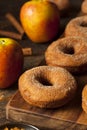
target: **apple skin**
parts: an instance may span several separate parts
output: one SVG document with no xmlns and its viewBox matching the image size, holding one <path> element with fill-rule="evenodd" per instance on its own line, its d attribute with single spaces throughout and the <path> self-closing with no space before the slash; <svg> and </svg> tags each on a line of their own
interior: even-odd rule
<svg viewBox="0 0 87 130">
<path fill-rule="evenodd" d="M 17 80 L 20 75 L 22 71 L 24 59 L 23 57 L 23 53 L 20 45 L 15 40 L 8 38 L 0 38 L 0 88 L 5 88 L 9 87 Z"/>
<path fill-rule="evenodd" d="M 32 0 L 34 1 L 29 1 L 23 4 L 23 5 L 20 10 L 20 20 L 23 27 L 25 31 L 25 32 L 27 35 L 33 42 L 38 43 L 46 42 L 51 41 L 56 37 L 59 31 L 60 23 L 60 19 L 58 7 L 52 2 L 41 0 L 36 0 L 38 1 Z"/>
</svg>

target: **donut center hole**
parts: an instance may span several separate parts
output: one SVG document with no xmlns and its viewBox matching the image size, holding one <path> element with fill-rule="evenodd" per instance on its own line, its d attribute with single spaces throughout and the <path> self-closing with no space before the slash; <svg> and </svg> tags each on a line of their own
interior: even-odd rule
<svg viewBox="0 0 87 130">
<path fill-rule="evenodd" d="M 70 55 L 74 54 L 74 48 L 72 47 L 67 47 L 66 45 L 65 49 L 64 47 L 62 51 L 67 54 L 71 54 Z"/>
<path fill-rule="evenodd" d="M 42 85 L 47 86 L 52 86 L 52 84 L 49 80 L 44 77 L 40 77 L 39 79 L 38 77 L 38 80 Z"/>
<path fill-rule="evenodd" d="M 87 23 L 84 22 L 82 23 L 81 24 L 82 27 L 87 27 Z"/>
</svg>

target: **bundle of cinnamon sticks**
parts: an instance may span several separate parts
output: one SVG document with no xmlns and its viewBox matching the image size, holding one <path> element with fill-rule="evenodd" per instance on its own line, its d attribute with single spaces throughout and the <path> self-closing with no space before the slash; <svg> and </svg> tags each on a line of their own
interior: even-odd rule
<svg viewBox="0 0 87 130">
<path fill-rule="evenodd" d="M 2 30 L 0 28 L 0 36 L 4 36 L 10 38 L 17 39 L 18 40 L 22 40 L 24 35 L 24 30 L 21 25 L 17 20 L 11 13 L 7 13 L 5 16 L 9 21 L 16 29 L 18 32 L 18 33 L 10 31 Z M 28 47 L 26 48 L 22 48 L 24 56 L 32 55 L 32 49 Z"/>
<path fill-rule="evenodd" d="M 17 20 L 11 13 L 7 13 L 5 16 L 9 21 L 16 29 L 19 33 L 11 32 L 12 31 L 1 30 L 0 28 L 0 34 L 1 36 L 5 36 L 11 38 L 19 40 L 22 40 L 24 34 L 24 30 L 21 25 Z"/>
</svg>

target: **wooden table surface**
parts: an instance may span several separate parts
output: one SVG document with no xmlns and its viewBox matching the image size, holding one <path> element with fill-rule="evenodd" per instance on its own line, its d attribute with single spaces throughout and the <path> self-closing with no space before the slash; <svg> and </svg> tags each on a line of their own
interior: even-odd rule
<svg viewBox="0 0 87 130">
<path fill-rule="evenodd" d="M 19 14 L 20 8 L 24 2 L 28 1 L 26 0 L 0 0 L 0 29 L 12 31 L 16 32 L 17 31 L 5 17 L 5 14 L 9 12 L 13 14 L 17 19 L 19 22 Z M 38 44 L 40 45 L 31 42 L 29 39 L 29 38 L 26 37 L 24 40 L 18 40 L 18 41 L 23 47 L 27 47 L 27 46 L 31 47 L 33 51 L 33 55 L 31 56 L 25 57 L 24 67 L 24 71 L 33 67 L 40 65 L 43 60 L 44 56 L 44 53 L 47 47 L 50 43 L 42 44 Z M 10 121 L 6 119 L 6 106 L 8 102 L 12 96 L 17 90 L 18 89 L 17 84 L 16 82 L 14 85 L 7 89 L 1 89 L 0 92 L 0 126 L 9 122 L 11 122 Z M 65 27 L 68 22 L 71 18 L 76 17 L 79 11 L 80 11 L 81 3 L 83 1 L 79 0 L 70 0 L 72 8 L 73 6 L 73 11 L 72 9 L 70 13 L 69 11 L 69 16 L 67 17 L 61 17 L 61 31 L 60 29 L 61 34 L 62 34 Z M 57 121 L 58 126 L 57 130 L 87 130 L 87 126 L 86 125 L 82 125 L 69 122 L 65 122 L 60 120 Z M 52 130 L 47 128 L 44 129 L 44 125 L 43 128 L 39 128 L 42 130 Z M 37 125 L 38 127 L 38 124 Z"/>
</svg>

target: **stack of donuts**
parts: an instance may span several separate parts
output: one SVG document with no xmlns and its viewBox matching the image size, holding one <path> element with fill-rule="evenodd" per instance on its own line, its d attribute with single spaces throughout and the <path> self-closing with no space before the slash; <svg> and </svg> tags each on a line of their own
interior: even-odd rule
<svg viewBox="0 0 87 130">
<path fill-rule="evenodd" d="M 45 58 L 47 65 L 59 67 L 62 67 L 66 69 L 71 73 L 74 75 L 78 74 L 82 74 L 87 73 L 87 15 L 82 16 L 78 17 L 77 17 L 71 20 L 67 25 L 64 32 L 64 37 L 53 42 L 47 49 L 45 54 Z M 87 113 L 87 85 L 85 85 L 85 88 L 83 85 L 82 96 L 82 106 L 83 110 Z M 82 9 L 84 13 L 87 13 L 87 0 L 84 0 L 82 4 Z"/>
<path fill-rule="evenodd" d="M 81 16 L 83 17 L 78 17 L 71 20 L 67 25 L 65 29 L 64 36 L 64 37 L 53 42 L 49 45 L 45 53 L 45 57 L 46 65 L 33 68 L 24 72 L 20 77 L 19 80 L 19 90 L 22 96 L 26 102 L 33 106 L 39 107 L 42 108 L 57 108 L 62 106 L 66 104 L 70 101 L 75 97 L 76 91 L 78 91 L 77 83 L 75 78 L 74 75 L 82 74 L 87 73 L 87 26 L 86 28 L 87 20 L 87 16 Z M 87 96 L 85 96 L 86 94 L 87 89 L 87 85 L 86 85 L 83 90 L 82 93 L 82 106 L 83 110 L 87 113 Z"/>
</svg>

